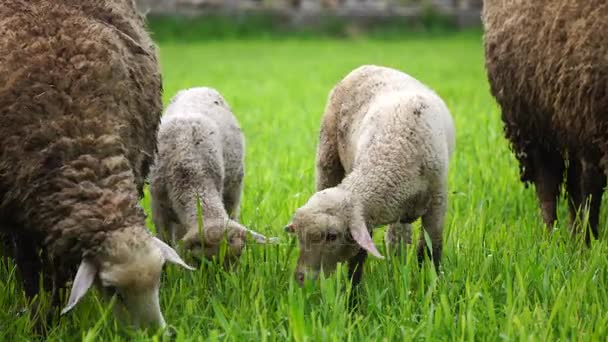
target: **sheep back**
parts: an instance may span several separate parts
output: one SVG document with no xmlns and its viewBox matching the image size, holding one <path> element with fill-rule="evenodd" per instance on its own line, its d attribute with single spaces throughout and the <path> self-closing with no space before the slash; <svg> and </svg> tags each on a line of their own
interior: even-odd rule
<svg viewBox="0 0 608 342">
<path fill-rule="evenodd" d="M 366 144 L 366 140 L 377 140 L 378 136 L 366 134 L 366 128 L 375 129 L 382 124 L 382 133 L 387 134 L 385 126 L 397 129 L 396 134 L 406 134 L 399 129 L 411 130 L 413 134 L 421 135 L 421 143 L 428 144 L 434 143 L 434 135 L 445 134 L 445 140 L 436 142 L 447 147 L 447 160 L 452 155 L 455 143 L 454 130 L 452 119 L 444 102 L 435 92 L 416 79 L 404 73 L 390 68 L 371 65 L 365 65 L 354 70 L 332 89 L 328 104 L 329 110 L 325 111 L 335 116 L 331 119 L 337 121 L 337 139 L 342 163 L 348 174 L 352 169 L 359 150 Z M 390 117 L 379 121 L 374 121 L 379 117 L 371 115 L 369 111 L 395 114 L 399 110 L 403 109 L 405 104 L 412 106 L 413 118 L 419 118 L 423 112 L 439 113 L 431 116 L 421 121 L 438 119 L 442 122 L 429 123 L 430 126 L 441 127 L 437 130 L 423 133 L 422 131 L 430 128 L 425 124 L 418 127 L 415 122 L 394 123 Z M 402 115 L 411 115 L 407 111 Z"/>
<path fill-rule="evenodd" d="M 70 252 L 79 259 L 81 250 L 97 246 L 108 231 L 133 223 L 123 219 L 139 220 L 144 214 L 136 205 L 156 146 L 156 133 L 162 109 L 161 96 L 161 82 L 155 47 L 143 28 L 142 18 L 137 14 L 132 0 L 95 1 L 5 0 L 0 5 L 0 49 L 6 52 L 0 56 L 0 78 L 4 82 L 0 88 L 0 221 L 15 222 L 21 228 L 45 238 L 53 256 Z"/>
<path fill-rule="evenodd" d="M 187 194 L 197 191 L 201 192 L 201 187 L 211 187 L 221 195 L 226 187 L 230 188 L 235 186 L 240 188 L 244 174 L 244 136 L 237 121 L 225 99 L 216 91 L 210 88 L 200 87 L 180 91 L 172 100 L 167 108 L 158 132 L 158 152 L 151 176 L 151 183 L 161 184 L 165 182 L 172 192 Z"/>
</svg>

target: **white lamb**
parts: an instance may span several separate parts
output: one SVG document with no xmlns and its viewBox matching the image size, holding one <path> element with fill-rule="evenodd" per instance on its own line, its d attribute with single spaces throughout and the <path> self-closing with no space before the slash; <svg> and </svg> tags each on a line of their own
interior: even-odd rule
<svg viewBox="0 0 608 342">
<path fill-rule="evenodd" d="M 317 178 L 316 183 L 317 191 L 304 206 L 297 210 L 286 231 L 297 234 L 300 250 L 295 277 L 300 284 L 307 277 L 316 277 L 321 269 L 328 275 L 334 270 L 338 262 L 348 261 L 350 277 L 355 285 L 361 280 L 363 264 L 368 252 L 382 259 L 371 238 L 371 230 L 380 225 L 391 224 L 388 234 L 394 243 L 408 239 L 410 224 L 421 216 L 424 230 L 429 234 L 432 244 L 432 258 L 437 268 L 442 254 L 442 233 L 446 211 L 448 166 L 455 144 L 455 131 L 449 110 L 439 96 L 420 82 L 404 73 L 388 68 L 369 65 L 357 68 L 344 78 L 331 92 L 322 122 L 316 160 Z M 422 259 L 427 251 L 423 233 L 417 253 Z"/>
<path fill-rule="evenodd" d="M 244 137 L 236 120 L 224 98 L 214 89 L 203 87 L 196 87 L 178 92 L 165 111 L 158 131 L 158 152 L 151 172 L 150 187 L 152 202 L 153 220 L 161 236 L 174 244 L 180 239 L 184 241 L 185 247 L 191 250 L 197 259 L 201 254 L 208 258 L 219 256 L 221 240 L 226 237 L 228 244 L 227 262 L 238 259 L 245 244 L 246 235 L 249 231 L 258 242 L 266 242 L 266 237 L 250 230 L 237 222 L 244 174 Z M 200 200 L 203 222 L 203 235 L 199 234 L 198 211 L 197 204 Z"/>
</svg>

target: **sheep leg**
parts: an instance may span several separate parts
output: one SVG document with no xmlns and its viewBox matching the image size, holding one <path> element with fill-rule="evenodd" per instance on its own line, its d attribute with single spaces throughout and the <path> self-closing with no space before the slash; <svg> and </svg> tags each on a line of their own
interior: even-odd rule
<svg viewBox="0 0 608 342">
<path fill-rule="evenodd" d="M 176 241 L 173 238 L 174 234 L 170 218 L 170 209 L 166 206 L 170 203 L 166 192 L 163 187 L 151 185 L 150 188 L 150 193 L 152 198 L 151 203 L 152 215 L 152 219 L 156 229 L 157 235 L 166 242 L 171 236 L 171 243 L 175 244 Z"/>
<path fill-rule="evenodd" d="M 571 230 L 575 232 L 577 219 L 583 200 L 582 200 L 581 177 L 582 169 L 580 161 L 577 158 L 573 157 L 570 160 L 567 172 L 567 178 L 566 185 L 567 183 L 568 200 L 570 217 L 571 223 Z"/>
<path fill-rule="evenodd" d="M 223 200 L 224 206 L 230 218 L 236 221 L 238 221 L 240 213 L 240 204 L 242 193 L 242 180 L 243 176 L 241 175 L 237 180 L 229 184 L 224 187 Z"/>
<path fill-rule="evenodd" d="M 599 168 L 596 164 L 583 162 L 582 165 L 581 186 L 582 194 L 581 198 L 585 201 L 584 206 L 585 211 L 588 211 L 588 219 L 589 229 L 585 229 L 585 239 L 587 244 L 590 244 L 591 237 L 596 238 L 598 237 L 599 214 L 600 210 L 602 197 L 606 183 L 606 176 Z"/>
<path fill-rule="evenodd" d="M 5 266 L 8 266 L 9 260 L 12 260 L 14 254 L 13 241 L 10 235 L 9 234 L 0 232 L 0 255 L 2 258 L 3 262 Z M 2 228 L 0 228 L 1 232 Z"/>
<path fill-rule="evenodd" d="M 42 273 L 42 269 L 45 267 L 40 257 L 37 241 L 35 239 L 22 237 L 8 233 L 1 233 L 0 237 L 5 244 L 5 257 L 13 259 L 16 267 L 21 278 L 23 289 L 27 297 L 30 301 L 29 310 L 30 318 L 34 324 L 34 329 L 39 333 L 46 334 L 47 327 L 51 325 L 54 318 L 53 311 L 47 312 L 37 296 L 40 292 L 40 277 L 43 276 L 43 284 L 46 290 L 53 288 L 53 282 L 48 275 L 49 273 L 54 274 L 54 271 Z M 53 293 L 51 305 L 56 306 L 60 305 L 59 296 Z M 0 228 L 6 228 L 6 225 Z"/>
<path fill-rule="evenodd" d="M 14 235 L 15 246 L 14 253 L 14 259 L 21 276 L 24 290 L 26 294 L 29 298 L 34 298 L 40 291 L 39 281 L 43 266 L 39 253 L 38 244 L 32 238 L 26 237 L 22 235 Z M 44 285 L 51 286 L 48 283 Z"/>
<path fill-rule="evenodd" d="M 337 130 L 334 115 L 328 113 L 324 116 L 321 128 L 316 157 L 316 190 L 320 191 L 324 189 L 337 186 L 341 182 L 345 175 L 345 171 L 340 160 L 338 147 L 337 134 Z"/>
<path fill-rule="evenodd" d="M 29 294 L 29 298 L 33 298 L 30 304 L 30 316 L 34 324 L 34 328 L 39 334 L 46 335 L 48 330 L 59 317 L 59 309 L 62 304 L 62 294 L 67 294 L 65 287 L 69 280 L 70 280 L 61 259 L 57 259 L 53 262 L 47 257 L 41 257 L 40 264 L 44 271 L 37 276 L 42 278 L 43 290 L 50 294 L 49 298 L 50 302 L 50 307 L 44 304 L 40 297 L 35 297 Z M 45 255 L 47 252 L 42 249 L 38 255 Z M 38 294 L 41 288 L 37 288 Z"/>
<path fill-rule="evenodd" d="M 198 230 L 198 221 L 197 196 L 192 196 L 183 195 L 174 202 L 174 210 L 179 222 L 178 224 L 172 224 L 171 235 L 177 240 L 181 239 L 192 229 Z M 204 208 L 201 207 L 203 219 L 208 213 L 205 212 Z M 200 199 L 202 207 L 203 200 Z"/>
<path fill-rule="evenodd" d="M 411 223 L 406 220 L 402 220 L 391 224 L 387 227 L 387 231 L 385 237 L 385 244 L 388 251 L 397 255 L 401 255 L 401 247 L 402 245 L 404 250 L 407 245 L 411 244 L 411 234 L 412 230 Z"/>
<path fill-rule="evenodd" d="M 422 227 L 424 231 L 420 236 L 418 247 L 418 259 L 421 264 L 424 260 L 425 256 L 429 254 L 437 271 L 441 262 L 443 240 L 442 235 L 447 205 L 447 193 L 445 189 L 432 197 L 430 206 L 426 213 L 422 217 Z M 427 245 L 424 232 L 426 232 L 430 238 L 431 248 Z"/>
<path fill-rule="evenodd" d="M 345 172 L 339 160 L 330 161 L 325 159 L 317 162 L 317 167 L 316 190 L 319 191 L 332 187 L 338 186 L 344 177 Z"/>
<path fill-rule="evenodd" d="M 585 238 L 588 245 L 590 243 L 591 233 L 596 239 L 598 235 L 599 214 L 603 192 L 606 185 L 606 175 L 593 163 L 573 157 L 570 161 L 568 170 L 567 187 L 569 199 L 569 208 L 571 220 L 571 227 L 573 234 L 577 230 L 581 212 L 588 212 L 588 222 L 590 231 L 585 228 Z"/>
<path fill-rule="evenodd" d="M 348 260 L 348 271 L 349 279 L 351 279 L 351 283 L 353 287 L 357 286 L 360 282 L 362 278 L 364 265 L 365 261 L 367 257 L 367 252 L 361 248 L 357 254 L 353 257 Z"/>
<path fill-rule="evenodd" d="M 543 219 L 549 231 L 552 229 L 557 218 L 556 212 L 558 199 L 564 171 L 564 162 L 558 151 L 545 151 L 537 148 L 532 154 L 532 160 L 535 172 L 534 171 L 533 181 L 535 185 L 537 197 L 539 201 Z"/>
<path fill-rule="evenodd" d="M 352 308 L 356 307 L 359 303 L 358 286 L 361 281 L 363 274 L 364 265 L 367 257 L 367 252 L 361 248 L 357 254 L 353 257 L 348 260 L 348 275 L 351 282 L 351 293 L 349 299 L 349 306 Z"/>
<path fill-rule="evenodd" d="M 5 265 L 8 266 L 9 260 L 13 260 L 15 251 L 14 244 L 14 240 L 11 231 L 12 223 L 4 218 L 2 214 L 0 214 L 0 256 Z"/>
</svg>

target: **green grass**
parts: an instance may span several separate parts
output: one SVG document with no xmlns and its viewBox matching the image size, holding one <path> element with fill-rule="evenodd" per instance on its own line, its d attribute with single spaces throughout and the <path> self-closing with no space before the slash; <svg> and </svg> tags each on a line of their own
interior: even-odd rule
<svg viewBox="0 0 608 342">
<path fill-rule="evenodd" d="M 548 235 L 542 225 L 532 189 L 519 184 L 517 164 L 503 136 L 499 110 L 490 94 L 484 70 L 480 32 L 467 32 L 443 36 L 407 36 L 387 41 L 372 40 L 288 39 L 270 41 L 256 39 L 160 44 L 165 88 L 165 103 L 181 88 L 207 85 L 218 89 L 233 107 L 247 138 L 245 187 L 241 221 L 253 229 L 282 238 L 280 245 L 265 247 L 250 243 L 244 252 L 239 268 L 228 274 L 216 265 L 206 264 L 193 273 L 168 265 L 160 296 L 166 320 L 175 328 L 177 341 L 202 340 L 294 340 L 298 341 L 337 340 L 602 340 L 608 338 L 608 249 L 606 229 L 590 249 L 570 237 L 564 202 L 560 208 L 560 222 L 554 234 Z M 301 289 L 291 280 L 298 244 L 281 230 L 296 209 L 314 192 L 314 157 L 320 119 L 330 87 L 357 66 L 371 63 L 394 67 L 409 73 L 435 89 L 451 109 L 457 128 L 457 146 L 449 176 L 450 200 L 444 234 L 445 243 L 442 273 L 438 277 L 428 265 L 419 268 L 410 249 L 407 261 L 368 259 L 362 284 L 360 309 L 350 313 L 346 307 L 345 271 Z M 53 327 L 48 337 L 53 340 L 149 340 L 144 333 L 126 331 L 114 320 L 106 305 L 89 293 L 85 301 Z M 10 268 L 0 279 L 0 340 L 19 341 L 33 339 L 27 315 L 19 314 L 27 303 Z M 377 229 L 374 237 L 383 251 L 383 229 Z M 153 340 L 164 340 L 159 333 Z"/>
<path fill-rule="evenodd" d="M 321 37 L 339 37 L 362 36 L 394 39 L 402 37 L 405 32 L 410 36 L 413 32 L 429 34 L 443 34 L 450 30 L 456 29 L 457 25 L 453 19 L 440 14 L 430 8 L 426 8 L 419 17 L 406 18 L 397 16 L 378 18 L 352 18 L 340 17 L 330 14 L 321 15 L 309 22 L 294 22 L 290 16 L 284 14 L 269 12 L 240 12 L 235 14 L 219 13 L 188 17 L 164 15 L 152 15 L 148 17 L 149 26 L 157 41 L 177 41 L 184 42 L 189 41 L 235 39 L 258 39 L 296 37 L 300 39 L 317 39 Z"/>
</svg>

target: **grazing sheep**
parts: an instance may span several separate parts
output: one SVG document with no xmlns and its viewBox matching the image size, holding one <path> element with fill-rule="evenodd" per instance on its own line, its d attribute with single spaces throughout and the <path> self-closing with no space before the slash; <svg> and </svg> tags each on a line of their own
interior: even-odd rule
<svg viewBox="0 0 608 342">
<path fill-rule="evenodd" d="M 487 72 L 492 93 L 501 107 L 506 136 L 509 140 L 520 165 L 521 181 L 534 183 L 544 221 L 550 230 L 556 220 L 556 207 L 565 172 L 570 213 L 573 223 L 581 206 L 589 210 L 589 225 L 594 236 L 598 234 L 599 209 L 608 171 L 608 59 L 608 3 L 600 1 L 571 2 L 566 0 L 506 1 L 490 0 L 484 2 L 483 20 L 485 29 L 484 40 Z M 585 240 L 590 241 L 589 230 Z"/>
<path fill-rule="evenodd" d="M 226 263 L 238 259 L 245 244 L 246 233 L 250 232 L 258 242 L 265 242 L 266 238 L 262 235 L 249 230 L 237 222 L 244 174 L 244 138 L 238 123 L 225 99 L 213 88 L 199 87 L 180 91 L 171 101 L 162 119 L 158 134 L 158 152 L 151 172 L 150 183 L 153 220 L 161 235 L 175 245 L 178 239 L 182 239 L 186 248 L 192 251 L 195 259 L 202 255 L 208 258 L 219 255 L 221 242 L 225 236 L 229 245 Z M 198 213 L 197 204 L 200 199 L 203 220 L 204 234 L 199 234 Z"/>
<path fill-rule="evenodd" d="M 395 223 L 390 227 L 392 236 L 407 236 L 412 222 L 421 217 L 424 230 L 429 233 L 432 243 L 432 259 L 438 267 L 442 251 L 442 232 L 446 210 L 448 165 L 455 143 L 453 122 L 445 104 L 436 94 L 414 78 L 391 68 L 372 66 L 361 66 L 347 75 L 331 92 L 322 122 L 316 160 L 317 178 L 316 183 L 317 191 L 304 206 L 297 210 L 286 231 L 297 234 L 301 246 L 295 277 L 301 284 L 307 275 L 315 277 L 321 269 L 327 273 L 334 271 L 337 262 L 348 261 L 350 275 L 355 285 L 359 282 L 367 252 L 382 258 L 372 240 L 370 230 L 380 225 Z M 419 245 L 419 258 L 423 258 L 426 247 L 423 233 Z"/>
<path fill-rule="evenodd" d="M 13 246 L 13 257 L 21 275 L 27 295 L 34 297 L 39 291 L 39 276 L 43 277 L 45 289 L 52 290 L 55 304 L 60 300 L 59 290 L 75 275 L 65 313 L 73 308 L 95 282 L 106 296 L 116 295 L 120 299 L 115 307 L 119 316 L 129 315 L 132 323 L 138 326 L 165 326 L 159 303 L 159 290 L 161 271 L 165 260 L 187 267 L 174 250 L 148 232 L 145 226 L 145 215 L 139 204 L 139 197 L 156 145 L 156 132 L 161 113 L 161 82 L 155 49 L 131 0 L 100 1 L 96 0 L 3 0 L 0 4 L 0 61 L 0 126 L 0 230 Z"/>
</svg>

